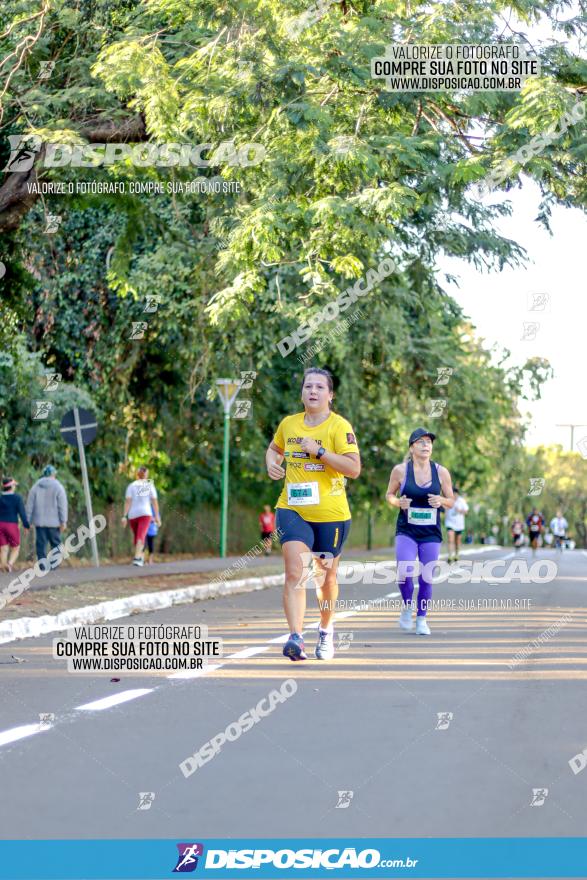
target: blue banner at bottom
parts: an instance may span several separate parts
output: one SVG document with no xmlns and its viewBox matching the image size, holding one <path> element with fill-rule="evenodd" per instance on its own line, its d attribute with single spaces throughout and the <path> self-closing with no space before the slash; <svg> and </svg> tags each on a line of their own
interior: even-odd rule
<svg viewBox="0 0 587 880">
<path fill-rule="evenodd" d="M 168 880 L 182 874 L 198 878 L 272 878 L 359 878 L 508 878 L 587 878 L 587 838 L 453 838 L 257 839 L 184 839 L 174 840 L 40 840 L 0 841 L 0 880 Z"/>
</svg>

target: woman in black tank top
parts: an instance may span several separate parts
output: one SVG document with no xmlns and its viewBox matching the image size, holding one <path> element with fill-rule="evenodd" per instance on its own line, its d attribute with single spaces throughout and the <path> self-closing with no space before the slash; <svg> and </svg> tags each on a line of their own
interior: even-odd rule
<svg viewBox="0 0 587 880">
<path fill-rule="evenodd" d="M 416 634 L 429 635 L 430 630 L 426 621 L 426 610 L 432 594 L 431 568 L 438 558 L 442 539 L 440 520 L 440 509 L 453 507 L 454 501 L 451 478 L 447 469 L 431 460 L 432 446 L 436 435 L 423 428 L 417 428 L 409 437 L 409 456 L 407 461 L 393 468 L 386 495 L 389 505 L 401 509 L 397 520 L 395 545 L 398 570 L 398 583 L 403 597 L 403 607 L 399 622 L 400 628 L 407 631 L 412 630 L 412 600 L 414 588 L 413 575 L 420 569 Z"/>
</svg>

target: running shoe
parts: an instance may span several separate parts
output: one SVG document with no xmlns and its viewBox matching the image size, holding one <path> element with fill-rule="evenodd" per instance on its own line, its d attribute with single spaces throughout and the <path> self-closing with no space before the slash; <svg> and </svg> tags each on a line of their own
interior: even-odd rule
<svg viewBox="0 0 587 880">
<path fill-rule="evenodd" d="M 132 564 L 136 566 L 143 566 L 144 564 L 144 562 L 142 558 L 136 557 L 138 558 L 134 558 Z"/>
<path fill-rule="evenodd" d="M 283 648 L 283 655 L 294 661 L 306 660 L 307 656 L 304 649 L 304 641 L 301 635 L 297 633 L 292 633 Z"/>
<path fill-rule="evenodd" d="M 416 634 L 425 635 L 430 635 L 431 631 L 426 621 L 426 617 L 422 615 L 417 617 L 416 624 Z"/>
<path fill-rule="evenodd" d="M 319 629 L 318 632 L 318 639 L 315 650 L 315 655 L 318 660 L 329 660 L 333 658 L 334 654 L 333 631 L 329 632 Z"/>
<path fill-rule="evenodd" d="M 399 620 L 399 624 L 400 628 L 406 631 L 411 631 L 413 628 L 412 609 L 408 608 L 401 611 Z"/>
</svg>

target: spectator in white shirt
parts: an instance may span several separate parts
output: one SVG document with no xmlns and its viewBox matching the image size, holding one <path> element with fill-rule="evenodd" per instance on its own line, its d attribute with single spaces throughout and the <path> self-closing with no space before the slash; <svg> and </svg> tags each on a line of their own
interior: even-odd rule
<svg viewBox="0 0 587 880">
<path fill-rule="evenodd" d="M 460 495 L 458 488 L 453 486 L 453 493 L 455 500 L 453 507 L 445 511 L 445 527 L 447 531 L 448 549 L 448 563 L 457 562 L 461 543 L 461 535 L 465 528 L 465 519 L 464 514 L 468 512 L 468 505 L 464 498 Z"/>
<path fill-rule="evenodd" d="M 124 514 L 122 518 L 123 525 L 129 524 L 133 533 L 134 556 L 133 565 L 144 566 L 144 548 L 146 536 L 150 524 L 154 516 L 157 526 L 161 526 L 157 497 L 157 493 L 152 480 L 148 480 L 148 468 L 142 465 L 137 471 L 137 479 L 128 485 L 126 492 Z"/>
</svg>

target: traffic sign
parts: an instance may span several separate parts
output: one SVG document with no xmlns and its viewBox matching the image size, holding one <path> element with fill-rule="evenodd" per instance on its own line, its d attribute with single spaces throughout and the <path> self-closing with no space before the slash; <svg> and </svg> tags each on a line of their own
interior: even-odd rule
<svg viewBox="0 0 587 880">
<path fill-rule="evenodd" d="M 71 445 L 78 446 L 78 435 L 84 446 L 92 442 L 95 438 L 97 434 L 97 423 L 95 414 L 90 410 L 76 407 L 68 411 L 62 418 L 60 430 L 64 440 Z M 76 423 L 76 411 L 78 415 L 79 429 Z"/>
</svg>

